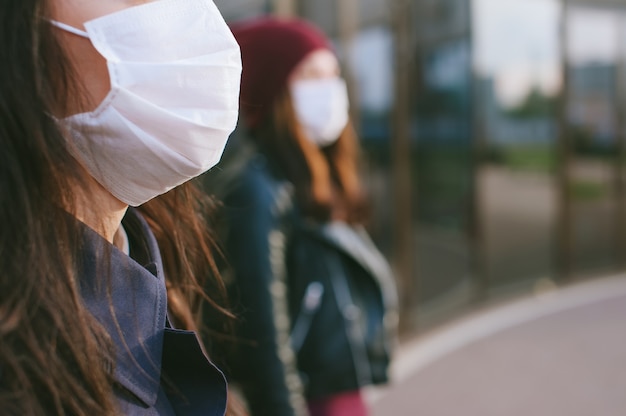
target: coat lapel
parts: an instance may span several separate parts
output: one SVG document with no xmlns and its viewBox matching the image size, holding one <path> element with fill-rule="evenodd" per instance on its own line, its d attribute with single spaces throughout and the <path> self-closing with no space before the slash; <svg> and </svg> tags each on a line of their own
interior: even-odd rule
<svg viewBox="0 0 626 416">
<path fill-rule="evenodd" d="M 140 264 L 109 243 L 92 230 L 85 226 L 84 239 L 86 255 L 83 260 L 80 271 L 80 289 L 86 307 L 108 332 L 115 347 L 116 359 L 114 375 L 119 384 L 129 391 L 148 406 L 153 406 L 156 402 L 160 386 L 161 364 L 163 345 L 163 332 L 166 316 L 166 292 L 161 261 L 154 237 L 143 219 L 130 209 L 124 220 L 124 226 L 130 234 L 136 234 L 137 229 L 142 232 L 144 248 L 149 261 L 144 265 Z"/>
</svg>

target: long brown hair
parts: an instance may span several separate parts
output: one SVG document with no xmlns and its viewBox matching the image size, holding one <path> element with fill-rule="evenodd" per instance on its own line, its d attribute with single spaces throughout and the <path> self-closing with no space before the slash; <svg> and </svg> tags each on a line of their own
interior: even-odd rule
<svg viewBox="0 0 626 416">
<path fill-rule="evenodd" d="M 64 206 L 73 213 L 74 189 L 81 186 L 83 170 L 70 154 L 66 142 L 50 115 L 71 94 L 74 83 L 70 82 L 71 66 L 49 25 L 41 16 L 47 16 L 46 2 L 41 0 L 11 0 L 3 3 L 0 12 L 0 163 L 0 307 L 0 409 L 8 415 L 73 414 L 114 414 L 111 372 L 106 363 L 110 361 L 110 344 L 106 333 L 83 306 L 78 287 L 79 276 L 75 276 L 75 261 L 80 250 L 78 224 L 59 207 Z"/>
<path fill-rule="evenodd" d="M 297 120 L 291 97 L 286 87 L 278 94 L 271 111 L 259 128 L 252 131 L 252 138 L 278 167 L 283 175 L 294 184 L 297 200 L 305 215 L 319 221 L 325 221 L 337 219 L 353 223 L 362 223 L 366 217 L 366 207 L 364 194 L 358 171 L 359 148 L 355 130 L 350 122 L 345 128 L 336 142 L 329 146 L 320 148 L 306 137 L 304 131 Z"/>
<path fill-rule="evenodd" d="M 220 316 L 220 321 L 216 326 L 228 329 L 234 317 L 227 308 L 226 290 L 213 256 L 220 251 L 212 237 L 211 228 L 207 221 L 215 211 L 216 203 L 211 197 L 200 191 L 195 183 L 189 182 L 142 205 L 139 209 L 148 222 L 157 239 L 164 263 L 168 296 L 168 308 L 176 325 L 185 329 L 199 331 L 203 330 L 202 311 L 203 306 L 211 308 L 214 316 Z M 214 324 L 208 330 L 217 330 Z"/>
<path fill-rule="evenodd" d="M 69 213 L 76 212 L 76 192 L 85 187 L 85 171 L 71 155 L 68 143 L 50 114 L 80 96 L 80 86 L 75 83 L 70 62 L 45 17 L 49 12 L 46 0 L 5 0 L 0 8 L 0 176 L 0 368 L 0 410 L 6 415 L 114 415 L 118 413 L 113 393 L 112 363 L 113 351 L 109 336 L 83 305 L 79 289 L 80 276 L 75 274 L 83 249 L 79 223 Z M 189 189 L 180 189 L 140 208 L 154 229 L 161 246 L 172 298 L 170 306 L 178 321 L 185 327 L 193 327 L 204 284 L 210 289 L 209 304 L 224 314 L 219 302 L 222 283 L 214 268 L 209 237 L 204 230 L 202 220 L 196 213 L 200 203 Z M 200 238 L 193 244 L 189 243 L 191 238 Z"/>
<path fill-rule="evenodd" d="M 228 342 L 234 330 L 235 316 L 229 311 L 226 289 L 217 267 L 214 255 L 222 255 L 213 237 L 212 227 L 209 222 L 217 211 L 217 202 L 211 197 L 201 191 L 196 182 L 188 182 L 142 205 L 139 209 L 149 224 L 158 242 L 165 270 L 170 319 L 180 328 L 197 331 L 204 342 Z M 241 403 L 233 394 L 229 394 L 226 416 L 243 416 L 247 414 Z M 220 357 L 211 357 L 216 362 L 221 362 Z M 207 345 L 207 350 L 216 351 L 211 345 Z"/>
</svg>

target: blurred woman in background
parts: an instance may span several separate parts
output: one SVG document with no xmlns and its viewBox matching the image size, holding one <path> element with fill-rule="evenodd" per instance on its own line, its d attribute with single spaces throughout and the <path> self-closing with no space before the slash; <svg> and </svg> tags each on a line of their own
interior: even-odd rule
<svg viewBox="0 0 626 416">
<path fill-rule="evenodd" d="M 216 274 L 211 251 L 212 243 L 198 212 L 203 204 L 197 192 L 186 185 L 175 188 L 216 164 L 237 118 L 241 64 L 239 47 L 212 1 L 182 0 L 5 0 L 0 8 L 0 211 L 0 397 L 0 412 L 4 415 L 224 415 L 226 403 L 226 384 L 222 374 L 206 358 L 194 332 L 174 328 L 195 329 L 197 308 L 203 298 L 218 312 L 226 314 L 219 304 L 222 282 Z M 210 296 L 203 295 L 202 286 L 209 287 Z"/>
<path fill-rule="evenodd" d="M 391 340 L 395 325 L 395 288 L 386 262 L 367 236 L 363 226 L 367 212 L 366 200 L 357 169 L 359 147 L 349 119 L 346 82 L 341 78 L 338 61 L 327 38 L 316 28 L 303 21 L 262 18 L 232 25 L 233 32 L 241 47 L 243 64 L 241 103 L 247 135 L 230 149 L 229 161 L 209 180 L 223 186 L 226 215 L 226 256 L 232 268 L 232 297 L 240 309 L 240 336 L 242 344 L 228 363 L 234 379 L 241 383 L 251 414 L 280 416 L 298 414 L 359 416 L 367 413 L 360 387 L 386 382 Z"/>
</svg>

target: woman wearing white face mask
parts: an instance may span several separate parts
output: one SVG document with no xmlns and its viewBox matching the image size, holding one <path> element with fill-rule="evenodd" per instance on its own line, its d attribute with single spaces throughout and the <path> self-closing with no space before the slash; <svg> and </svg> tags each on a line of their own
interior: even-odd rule
<svg viewBox="0 0 626 416">
<path fill-rule="evenodd" d="M 222 285 L 211 257 L 212 243 L 197 212 L 203 199 L 186 182 L 216 164 L 237 117 L 241 65 L 239 47 L 211 0 L 6 0 L 0 8 L 0 137 L 3 150 L 0 170 L 2 223 L 0 240 L 0 414 L 12 415 L 223 415 L 226 407 L 226 384 L 222 373 L 207 359 L 195 334 L 197 306 L 204 297 L 217 313 L 228 314 L 219 305 Z M 210 287 L 208 298 L 199 288 Z"/>
<path fill-rule="evenodd" d="M 241 313 L 240 337 L 243 341 L 228 363 L 233 379 L 240 382 L 252 414 L 280 416 L 294 414 L 361 416 L 368 412 L 359 391 L 362 386 L 385 382 L 394 327 L 395 288 L 386 263 L 363 229 L 365 202 L 357 172 L 358 145 L 349 121 L 346 85 L 340 76 L 338 62 L 327 39 L 316 28 L 301 20 L 278 20 L 265 18 L 233 25 L 233 32 L 241 47 L 243 64 L 241 106 L 248 135 L 239 147 L 233 147 L 230 160 L 207 179 L 224 186 L 224 204 L 228 221 L 226 235 L 226 254 L 233 273 L 232 296 Z"/>
</svg>

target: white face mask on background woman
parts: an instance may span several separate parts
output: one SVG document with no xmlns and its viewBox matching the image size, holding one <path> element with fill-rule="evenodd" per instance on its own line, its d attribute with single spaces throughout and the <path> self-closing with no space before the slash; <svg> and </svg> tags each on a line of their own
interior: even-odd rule
<svg viewBox="0 0 626 416">
<path fill-rule="evenodd" d="M 309 139 L 321 147 L 333 144 L 338 138 L 347 125 L 349 118 L 349 104 L 346 83 L 342 78 L 331 78 L 309 79 L 295 81 L 291 86 L 292 100 L 298 120 L 303 127 Z"/>
<path fill-rule="evenodd" d="M 111 87 L 107 96 L 94 111 L 75 115 L 62 119 L 61 123 L 71 134 L 77 157 L 95 179 L 118 199 L 132 206 L 137 206 L 203 173 L 219 162 L 230 133 L 236 127 L 241 69 L 240 48 L 212 0 L 162 0 L 133 7 L 85 22 L 86 32 L 58 22 L 51 22 L 62 29 L 87 38 L 107 61 Z"/>
</svg>

